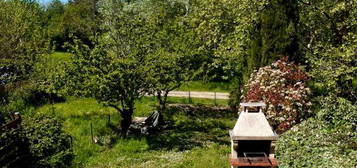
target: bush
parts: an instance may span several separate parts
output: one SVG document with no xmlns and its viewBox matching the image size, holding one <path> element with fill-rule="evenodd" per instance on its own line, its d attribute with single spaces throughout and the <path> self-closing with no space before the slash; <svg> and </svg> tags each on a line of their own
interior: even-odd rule
<svg viewBox="0 0 357 168">
<path fill-rule="evenodd" d="M 34 117 L 29 117 L 25 119 L 23 123 L 24 129 L 25 134 L 29 141 L 30 145 L 30 151 L 33 157 L 33 161 L 39 166 L 36 167 L 68 167 L 73 159 L 73 154 L 71 148 L 71 141 L 70 136 L 62 131 L 62 125 L 61 121 L 50 116 L 41 115 L 37 115 Z"/>
<path fill-rule="evenodd" d="M 52 117 L 37 114 L 30 117 L 24 117 L 21 129 L 2 132 L 0 139 L 0 153 L 7 153 L 6 157 L 1 157 L 0 162 L 3 165 L 7 165 L 10 167 L 32 167 L 37 168 L 46 167 L 69 167 L 72 161 L 73 155 L 70 136 L 62 131 L 62 125 L 61 121 Z M 12 147 L 6 149 L 10 151 L 4 151 L 6 146 Z"/>
<path fill-rule="evenodd" d="M 50 101 L 57 102 L 62 102 L 66 99 L 63 97 L 53 93 L 49 93 L 42 89 L 41 88 L 43 87 L 35 83 L 31 82 L 27 82 L 25 83 L 21 83 L 19 87 L 15 87 L 10 91 L 12 92 L 9 96 L 10 103 L 18 101 L 22 101 L 24 106 L 39 106 L 48 103 L 52 102 Z"/>
<path fill-rule="evenodd" d="M 356 142 L 357 135 L 356 131 L 357 121 L 357 106 L 346 100 L 341 98 L 336 98 L 328 97 L 322 104 L 322 109 L 319 111 L 317 116 L 303 122 L 299 125 L 294 127 L 289 131 L 282 135 L 278 142 L 277 155 L 281 163 L 281 167 L 295 168 L 306 167 L 319 167 L 323 168 L 327 167 L 336 168 L 355 167 L 355 158 L 357 158 L 357 140 Z"/>
<path fill-rule="evenodd" d="M 242 100 L 246 102 L 255 101 L 263 101 L 267 104 L 266 111 L 267 118 L 276 131 L 282 132 L 290 128 L 295 124 L 300 122 L 300 120 L 307 117 L 310 110 L 311 103 L 309 99 L 310 90 L 306 86 L 305 82 L 307 81 L 308 77 L 297 65 L 287 62 L 287 58 L 283 58 L 269 66 L 262 67 L 257 71 L 252 74 L 250 79 L 244 88 L 243 92 Z"/>
<path fill-rule="evenodd" d="M 14 168 L 28 167 L 29 164 L 30 166 L 31 156 L 29 150 L 29 145 L 27 139 L 24 134 L 24 132 L 20 129 L 11 129 L 13 130 L 3 131 L 1 129 L 0 138 L 0 163 L 1 167 L 5 167 L 5 168 L 9 167 Z"/>
</svg>

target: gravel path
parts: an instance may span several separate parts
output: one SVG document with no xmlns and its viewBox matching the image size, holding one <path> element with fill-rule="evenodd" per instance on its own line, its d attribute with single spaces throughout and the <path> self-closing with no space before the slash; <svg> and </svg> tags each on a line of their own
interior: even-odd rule
<svg viewBox="0 0 357 168">
<path fill-rule="evenodd" d="M 172 91 L 167 95 L 170 97 L 188 97 L 190 96 L 192 98 L 199 98 L 214 99 L 216 96 L 216 99 L 229 99 L 229 93 L 217 92 L 206 92 L 190 91 L 192 92 L 184 91 Z"/>
</svg>

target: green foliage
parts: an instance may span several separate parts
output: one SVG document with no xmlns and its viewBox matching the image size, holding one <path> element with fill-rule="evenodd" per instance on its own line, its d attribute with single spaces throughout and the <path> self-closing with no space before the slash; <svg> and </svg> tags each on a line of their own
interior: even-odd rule
<svg viewBox="0 0 357 168">
<path fill-rule="evenodd" d="M 45 99 L 45 102 L 53 102 L 60 101 L 64 100 L 64 96 L 67 95 L 66 90 L 64 87 L 66 83 L 65 76 L 66 64 L 69 64 L 71 55 L 69 53 L 56 52 L 43 56 L 35 66 L 35 71 L 32 77 L 32 81 L 37 89 L 38 96 L 44 95 L 41 97 L 37 97 L 39 102 Z"/>
<path fill-rule="evenodd" d="M 290 131 L 284 134 L 278 145 L 279 150 L 278 153 L 283 167 L 351 167 L 355 166 L 356 150 L 356 106 L 354 103 L 356 100 L 356 90 L 353 81 L 356 76 L 356 55 L 355 51 L 356 45 L 356 21 L 355 23 L 357 2 L 355 1 L 326 1 L 312 1 L 299 3 L 300 12 L 299 17 L 301 25 L 300 33 L 302 38 L 301 49 L 306 55 L 307 65 L 307 69 L 311 76 L 313 81 L 312 88 L 316 96 L 322 96 L 317 99 L 321 107 L 316 116 L 295 127 Z"/>
<path fill-rule="evenodd" d="M 66 35 L 64 31 L 65 30 L 64 26 L 65 18 L 64 19 L 65 5 L 59 0 L 53 0 L 46 8 L 44 12 L 44 15 L 46 24 L 47 34 L 50 39 L 52 44 L 51 45 L 55 48 L 53 49 L 58 50 L 62 49 L 66 39 L 65 40 L 65 35 Z"/>
<path fill-rule="evenodd" d="M 31 163 L 31 156 L 29 150 L 29 144 L 26 137 L 25 136 L 23 131 L 19 129 L 13 129 L 11 130 L 5 131 L 1 131 L 0 136 L 0 152 L 1 154 L 0 163 L 2 167 L 15 167 L 13 168 L 28 167 Z"/>
<path fill-rule="evenodd" d="M 74 156 L 73 155 L 70 136 L 62 131 L 62 122 L 54 118 L 50 115 L 46 114 L 46 116 L 36 114 L 34 115 L 24 117 L 20 129 L 4 131 L 1 132 L 0 141 L 2 157 L 1 158 L 0 163 L 6 167 L 32 167 L 36 168 L 43 167 L 55 167 L 57 168 L 70 166 Z"/>
<path fill-rule="evenodd" d="M 323 99 L 321 110 L 317 113 L 317 118 L 325 122 L 325 124 L 329 125 L 331 129 L 336 129 L 340 131 L 344 130 L 343 131 L 342 134 L 351 135 L 351 139 L 352 138 L 356 136 L 356 132 L 353 131 L 357 128 L 357 106 L 351 102 L 345 99 L 338 97 L 325 97 L 327 98 Z"/>
<path fill-rule="evenodd" d="M 187 19 L 188 25 L 187 32 L 190 33 L 192 32 L 190 42 L 194 47 L 190 50 L 193 50 L 197 53 L 194 59 L 199 60 L 195 63 L 198 65 L 197 78 L 207 80 L 229 80 L 235 74 L 232 71 L 230 63 L 223 57 L 215 53 L 220 46 L 221 48 L 222 42 L 227 35 L 233 32 L 236 25 L 235 18 L 237 17 L 235 7 L 239 4 L 235 1 L 204 0 L 197 0 L 195 1 L 190 1 L 188 8 L 188 15 Z"/>
<path fill-rule="evenodd" d="M 98 38 L 97 44 L 94 49 L 90 50 L 89 46 L 83 45 L 75 45 L 73 48 L 74 52 L 73 63 L 68 69 L 69 81 L 74 82 L 69 84 L 76 90 L 84 89 L 85 94 L 95 97 L 98 101 L 115 108 L 120 114 L 122 118 L 121 126 L 123 135 L 125 135 L 130 124 L 134 108 L 135 100 L 146 94 L 150 86 L 149 78 L 149 72 L 150 68 L 146 63 L 147 56 L 151 51 L 152 42 L 150 40 L 152 32 L 146 24 L 145 20 L 141 19 L 140 15 L 134 11 L 125 11 L 120 1 L 103 1 L 100 8 L 100 12 L 103 17 L 102 31 L 105 32 L 102 36 Z"/>
<path fill-rule="evenodd" d="M 297 7 L 297 1 L 293 0 L 287 1 L 277 0 L 273 0 L 262 10 L 259 16 L 256 27 L 251 30 L 253 39 L 250 43 L 250 47 L 247 52 L 248 57 L 246 58 L 247 66 L 247 75 L 257 68 L 267 65 L 278 59 L 284 55 L 288 55 L 293 60 L 299 56 L 297 36 L 298 36 L 297 29 L 298 14 Z"/>
<path fill-rule="evenodd" d="M 62 122 L 59 120 L 48 114 L 44 115 L 38 114 L 24 119 L 23 126 L 23 130 L 26 137 L 30 145 L 29 149 L 32 156 L 31 162 L 34 167 L 67 167 L 70 165 L 73 158 L 73 155 L 71 147 L 71 137 L 67 134 L 62 131 Z"/>
<path fill-rule="evenodd" d="M 99 19 L 97 6 L 98 0 L 74 0 L 64 4 L 59 0 L 53 0 L 44 8 L 43 12 L 43 16 L 45 24 L 44 26 L 47 31 L 47 35 L 51 40 L 51 44 L 54 48 L 56 50 L 64 51 L 68 49 L 68 45 L 74 44 L 72 40 L 79 39 L 85 44 L 93 48 L 94 46 L 92 38 L 98 33 L 99 27 Z"/>
<path fill-rule="evenodd" d="M 1 71 L 0 75 L 1 85 L 11 82 L 27 79 L 33 70 L 33 64 L 38 60 L 39 56 L 47 51 L 48 44 L 43 30 L 41 26 L 40 9 L 39 5 L 37 3 L 24 1 L 14 0 L 7 1 L 1 0 L 0 3 L 0 35 L 1 33 L 0 40 L 0 65 Z"/>
<path fill-rule="evenodd" d="M 336 168 L 351 167 L 355 166 L 355 159 L 357 155 L 356 143 L 357 137 L 356 131 L 357 123 L 356 119 L 357 117 L 357 106 L 342 98 L 330 97 L 323 102 L 322 108 L 318 113 L 317 117 L 312 118 L 293 128 L 288 132 L 283 134 L 281 138 L 278 142 L 278 149 L 277 154 L 281 163 L 281 167 L 330 167 Z"/>
<path fill-rule="evenodd" d="M 69 42 L 69 43 L 73 44 L 74 37 L 81 40 L 85 44 L 93 48 L 94 46 L 93 42 L 96 40 L 92 38 L 99 32 L 100 23 L 99 21 L 100 19 L 98 11 L 98 0 L 74 0 L 68 2 L 65 9 L 63 19 L 64 17 L 63 24 L 65 36 L 65 42 Z"/>
<path fill-rule="evenodd" d="M 151 88 L 158 99 L 159 105 L 159 112 L 165 111 L 166 107 L 167 96 L 169 92 L 180 87 L 185 81 L 188 81 L 190 75 L 188 74 L 189 70 L 183 65 L 179 63 L 184 61 L 177 55 L 166 52 L 161 53 L 157 52 L 154 56 L 148 58 L 148 63 L 149 63 L 148 67 L 150 67 L 150 83 L 152 84 L 152 88 Z"/>
<path fill-rule="evenodd" d="M 32 1 L 28 1 L 12 0 L 8 1 L 0 0 L 0 68 L 0 100 L 2 116 L 6 116 L 8 111 L 8 107 L 4 107 L 11 101 L 9 97 L 16 88 L 21 88 L 22 85 L 29 82 L 23 82 L 30 78 L 34 70 L 34 64 L 39 60 L 40 56 L 48 51 L 48 42 L 45 36 L 45 32 L 42 26 L 41 15 L 41 9 L 38 4 Z M 23 102 L 17 101 L 11 105 L 15 105 L 11 109 L 19 109 L 23 108 Z M 21 108 L 17 108 L 17 103 Z"/>
<path fill-rule="evenodd" d="M 301 33 L 304 38 L 303 47 L 307 60 L 309 69 L 308 69 L 318 89 L 323 90 L 316 96 L 326 96 L 330 94 L 334 94 L 338 96 L 343 97 L 351 101 L 356 101 L 356 88 L 353 84 L 353 81 L 356 77 L 357 72 L 356 65 L 356 57 L 357 37 L 355 32 L 357 31 L 357 24 L 355 21 L 357 14 L 357 5 L 356 1 L 340 1 L 336 3 L 335 1 L 328 0 L 326 1 L 314 1 L 301 4 L 301 11 L 300 18 L 303 28 Z"/>
<path fill-rule="evenodd" d="M 184 52 L 186 49 L 186 45 L 182 43 L 182 39 L 179 35 L 183 33 L 185 26 L 181 24 L 185 9 L 182 3 L 175 1 L 157 0 L 159 1 L 147 1 L 140 5 L 134 3 L 133 5 L 137 6 L 138 14 L 145 19 L 144 24 L 146 25 L 141 27 L 147 31 L 149 37 L 151 42 L 146 43 L 151 46 L 147 49 L 152 51 L 148 52 L 147 53 L 145 62 L 147 67 L 149 67 L 148 77 L 150 81 L 150 88 L 155 95 L 157 96 L 159 105 L 159 112 L 164 111 L 166 107 L 167 96 L 168 92 L 178 88 L 185 82 L 190 79 L 192 71 L 190 71 L 190 57 Z"/>
</svg>

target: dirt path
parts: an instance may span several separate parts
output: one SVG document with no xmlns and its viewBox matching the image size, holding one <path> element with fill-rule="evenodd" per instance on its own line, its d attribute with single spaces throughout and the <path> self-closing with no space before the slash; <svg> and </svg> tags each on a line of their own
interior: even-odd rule
<svg viewBox="0 0 357 168">
<path fill-rule="evenodd" d="M 217 92 L 206 92 L 190 91 L 192 92 L 184 91 L 172 91 L 167 95 L 170 97 L 188 97 L 190 96 L 192 98 L 202 98 L 211 99 L 215 99 L 216 96 L 216 99 L 229 99 L 229 93 Z"/>
</svg>

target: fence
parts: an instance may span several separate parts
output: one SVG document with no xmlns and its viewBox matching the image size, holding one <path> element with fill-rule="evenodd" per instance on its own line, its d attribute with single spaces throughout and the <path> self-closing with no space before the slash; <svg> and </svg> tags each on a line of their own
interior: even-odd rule
<svg viewBox="0 0 357 168">
<path fill-rule="evenodd" d="M 20 127 L 22 119 L 21 118 L 20 114 L 16 112 L 16 113 L 11 114 L 10 116 L 12 120 L 13 121 L 11 121 L 4 125 L 0 127 L 0 130 L 3 131 L 9 130 L 12 129 L 18 129 Z"/>
</svg>

